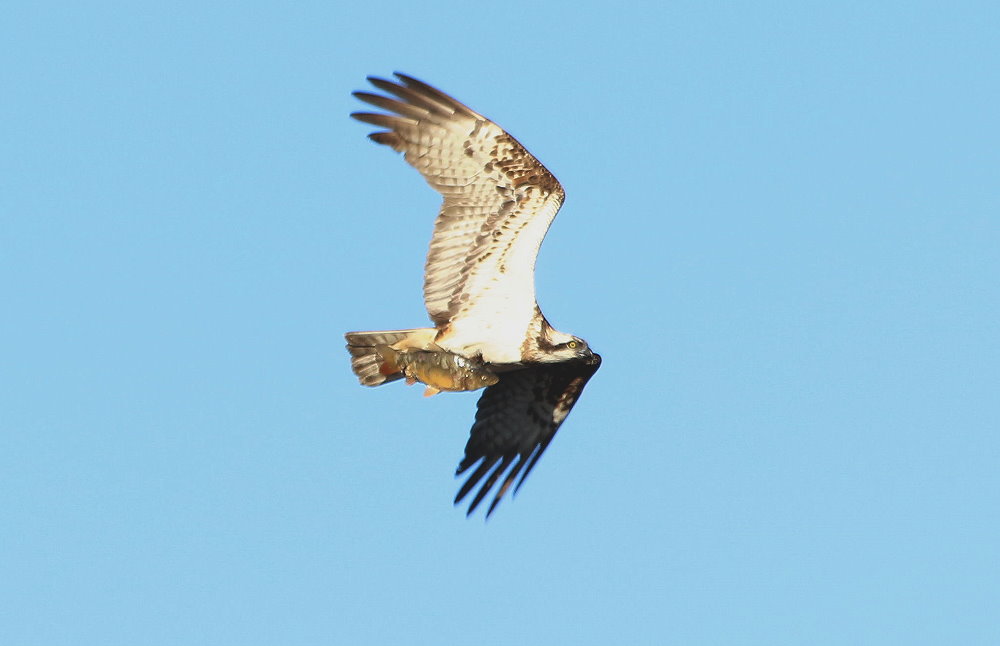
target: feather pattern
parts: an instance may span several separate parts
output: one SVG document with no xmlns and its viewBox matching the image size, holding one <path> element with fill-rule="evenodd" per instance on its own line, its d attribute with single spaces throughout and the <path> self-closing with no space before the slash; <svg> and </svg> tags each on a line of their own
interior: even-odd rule
<svg viewBox="0 0 1000 646">
<path fill-rule="evenodd" d="M 429 316 L 439 328 L 475 328 L 466 335 L 482 337 L 492 332 L 482 325 L 496 322 L 496 327 L 522 334 L 502 341 L 519 344 L 536 310 L 534 278 L 535 259 L 542 241 L 563 200 L 565 192 L 552 174 L 515 139 L 493 122 L 444 93 L 411 77 L 397 73 L 398 82 L 371 77 L 369 82 L 392 97 L 357 91 L 355 97 L 392 114 L 356 113 L 352 117 L 384 129 L 369 137 L 404 154 L 405 158 L 443 198 L 425 266 L 424 299 Z"/>
<path fill-rule="evenodd" d="M 472 513 L 504 473 L 509 468 L 487 511 L 487 518 L 516 479 L 515 492 L 519 489 L 581 394 L 585 385 L 601 365 L 601 357 L 594 354 L 593 359 L 540 365 L 503 374 L 498 383 L 487 388 L 479 400 L 477 414 L 464 455 L 455 475 L 460 475 L 479 464 L 459 490 L 455 500 L 456 505 L 482 481 L 480 488 L 470 504 L 468 514 Z"/>
<path fill-rule="evenodd" d="M 456 475 L 468 474 L 455 499 L 456 505 L 472 492 L 469 515 L 492 493 L 486 516 L 490 516 L 512 485 L 517 493 L 602 361 L 583 339 L 554 330 L 542 314 L 535 299 L 534 270 L 539 248 L 564 199 L 564 191 L 553 175 L 515 139 L 493 122 L 448 95 L 412 77 L 397 73 L 395 81 L 369 77 L 371 84 L 383 93 L 355 92 L 356 98 L 384 112 L 357 112 L 352 117 L 379 128 L 368 137 L 399 152 L 443 198 L 426 261 L 424 280 L 424 302 L 435 327 L 379 332 L 349 332 L 346 337 L 354 371 L 363 385 L 376 386 L 402 378 L 435 386 L 427 391 L 475 389 L 480 382 L 467 383 L 467 378 L 479 376 L 488 385 L 478 403 L 476 418 Z"/>
</svg>

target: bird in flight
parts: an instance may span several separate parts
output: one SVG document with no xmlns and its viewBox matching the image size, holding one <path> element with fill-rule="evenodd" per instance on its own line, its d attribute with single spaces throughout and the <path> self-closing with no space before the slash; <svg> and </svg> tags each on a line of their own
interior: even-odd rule
<svg viewBox="0 0 1000 646">
<path fill-rule="evenodd" d="M 456 494 L 456 505 L 479 485 L 468 509 L 469 516 L 500 481 L 486 513 L 488 518 L 513 483 L 517 492 L 602 362 L 583 339 L 554 329 L 540 311 L 535 297 L 534 270 L 539 247 L 564 198 L 564 190 L 554 176 L 514 138 L 490 120 L 446 94 L 412 77 L 396 72 L 394 81 L 369 76 L 368 81 L 383 94 L 356 91 L 353 96 L 385 112 L 356 112 L 351 117 L 380 128 L 368 138 L 404 154 L 405 158 L 443 198 L 425 263 L 424 302 L 434 327 L 386 331 L 350 332 L 345 334 L 354 372 L 364 386 L 375 386 L 402 379 L 425 384 L 427 396 L 442 391 L 469 391 L 485 387 L 457 475 L 472 471 Z"/>
</svg>

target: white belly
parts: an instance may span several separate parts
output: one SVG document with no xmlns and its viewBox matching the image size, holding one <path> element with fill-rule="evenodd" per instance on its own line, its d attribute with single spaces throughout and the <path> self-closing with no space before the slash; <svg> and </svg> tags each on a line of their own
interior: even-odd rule
<svg viewBox="0 0 1000 646">
<path fill-rule="evenodd" d="M 447 334 L 437 338 L 437 344 L 444 349 L 469 358 L 481 355 L 484 361 L 497 364 L 518 363 L 522 358 L 521 351 L 531 317 L 522 317 L 526 320 L 514 320 L 507 314 L 484 319 L 459 319 L 451 323 Z"/>
</svg>

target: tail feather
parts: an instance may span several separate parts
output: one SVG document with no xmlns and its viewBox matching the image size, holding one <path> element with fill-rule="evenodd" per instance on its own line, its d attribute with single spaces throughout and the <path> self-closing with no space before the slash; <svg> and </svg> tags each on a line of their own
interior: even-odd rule
<svg viewBox="0 0 1000 646">
<path fill-rule="evenodd" d="M 432 343 L 437 331 L 433 328 L 413 329 L 389 331 L 349 332 L 345 334 L 347 348 L 351 355 L 352 369 L 362 385 L 373 387 L 403 378 L 403 373 L 394 360 L 395 348 L 425 348 L 427 344 Z"/>
</svg>

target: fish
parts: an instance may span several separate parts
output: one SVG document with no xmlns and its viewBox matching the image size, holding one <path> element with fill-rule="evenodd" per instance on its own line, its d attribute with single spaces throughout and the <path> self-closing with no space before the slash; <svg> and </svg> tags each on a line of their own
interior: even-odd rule
<svg viewBox="0 0 1000 646">
<path fill-rule="evenodd" d="M 387 346 L 378 346 L 376 350 L 382 360 L 380 372 L 386 376 L 402 372 L 409 385 L 419 382 L 427 385 L 424 396 L 430 396 L 442 391 L 456 392 L 476 390 L 498 383 L 499 377 L 481 362 L 446 351 L 404 350 L 400 351 Z"/>
</svg>

